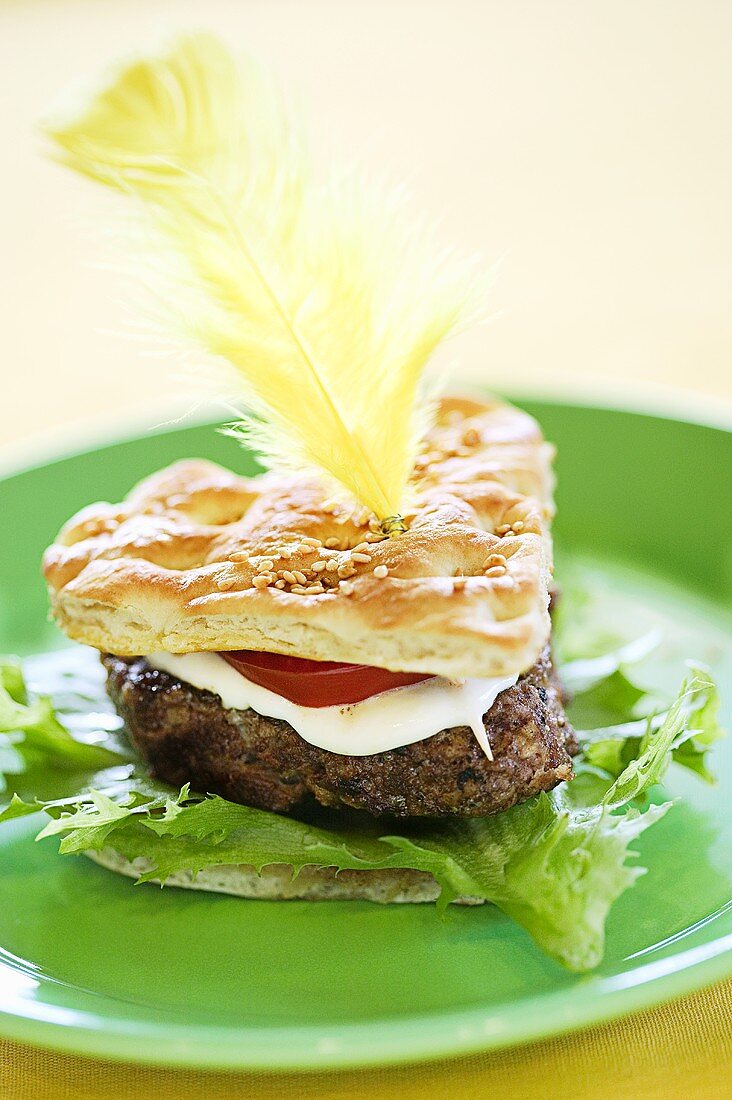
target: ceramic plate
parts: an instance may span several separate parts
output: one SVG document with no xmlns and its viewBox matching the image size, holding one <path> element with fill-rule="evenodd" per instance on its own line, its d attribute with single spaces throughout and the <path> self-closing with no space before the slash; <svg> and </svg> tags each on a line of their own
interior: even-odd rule
<svg viewBox="0 0 732 1100">
<path fill-rule="evenodd" d="M 714 751 L 719 785 L 711 788 L 677 769 L 668 773 L 667 794 L 683 799 L 637 844 L 649 872 L 617 902 L 609 921 L 606 959 L 594 973 L 579 976 L 566 972 L 538 952 L 520 929 L 492 908 L 454 909 L 441 921 L 430 906 L 253 901 L 131 884 L 82 858 L 59 858 L 53 841 L 34 844 L 35 819 L 25 819 L 0 829 L 0 1033 L 34 1043 L 125 1059 L 194 1066 L 298 1068 L 390 1063 L 481 1050 L 557 1033 L 660 1002 L 732 973 L 732 740 Z M 644 674 L 674 689 L 681 680 L 684 657 L 700 657 L 713 667 L 728 705 L 732 695 L 729 611 L 732 568 L 732 434 L 711 427 L 636 414 L 552 403 L 524 402 L 559 448 L 558 576 L 564 587 L 567 631 L 597 617 L 597 628 L 637 634 L 658 625 L 665 640 Z M 38 564 L 42 550 L 71 512 L 94 499 L 118 500 L 138 478 L 177 458 L 202 455 L 249 473 L 252 462 L 236 443 L 204 425 L 142 435 L 8 476 L 0 485 L 0 649 L 27 655 L 66 644 L 50 623 Z"/>
</svg>

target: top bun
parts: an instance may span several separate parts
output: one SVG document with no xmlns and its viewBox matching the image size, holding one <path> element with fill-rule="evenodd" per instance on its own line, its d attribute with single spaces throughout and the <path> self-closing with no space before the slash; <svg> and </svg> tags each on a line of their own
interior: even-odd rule
<svg viewBox="0 0 732 1100">
<path fill-rule="evenodd" d="M 328 499 L 323 486 L 310 476 L 268 474 L 246 479 L 204 460 L 182 461 L 147 478 L 119 505 L 93 504 L 68 521 L 43 558 L 54 613 L 68 637 L 120 656 L 215 650 L 260 649 L 318 660 L 359 663 L 457 678 L 518 675 L 532 665 L 549 637 L 548 601 L 551 578 L 552 452 L 532 417 L 499 401 L 444 398 L 415 467 L 412 504 L 405 518 L 407 530 L 390 538 L 383 535 L 377 521 L 363 509 Z"/>
</svg>

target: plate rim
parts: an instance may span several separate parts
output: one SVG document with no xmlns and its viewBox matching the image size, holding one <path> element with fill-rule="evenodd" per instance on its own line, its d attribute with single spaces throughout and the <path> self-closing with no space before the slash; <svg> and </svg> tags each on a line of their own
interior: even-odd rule
<svg viewBox="0 0 732 1100">
<path fill-rule="evenodd" d="M 71 1015 L 73 1020 L 49 1020 L 38 1013 L 10 1011 L 0 1003 L 0 1033 L 6 1038 L 65 1052 L 141 1064 L 207 1070 L 294 1072 L 351 1069 L 438 1061 L 522 1045 L 563 1035 L 656 1007 L 732 976 L 732 932 L 705 944 L 696 946 L 672 957 L 649 962 L 622 975 L 588 980 L 573 987 L 569 999 L 565 988 L 539 999 L 525 998 L 502 1007 L 498 1021 L 484 1008 L 376 1019 L 357 1024 L 301 1026 L 230 1027 L 108 1019 L 85 1011 L 56 1009 L 59 1016 Z M 611 986 L 598 992 L 596 984 Z M 628 985 L 627 977 L 639 978 Z"/>
<path fill-rule="evenodd" d="M 135 410 L 97 418 L 94 423 L 57 428 L 27 441 L 13 441 L 0 445 L 0 480 L 40 470 L 57 462 L 89 455 L 101 449 L 175 431 L 210 426 L 214 429 L 233 417 L 230 407 L 219 410 L 224 416 L 216 416 L 212 404 L 194 407 L 171 398 L 154 403 L 143 412 Z M 513 390 L 492 390 L 475 382 L 458 380 L 454 390 L 483 396 L 492 396 L 521 407 L 522 402 L 543 404 L 591 412 L 595 410 L 703 428 L 732 436 L 732 403 L 725 400 L 716 401 L 703 395 L 674 392 L 663 400 L 657 395 L 637 403 L 625 387 L 594 390 L 592 386 L 574 387 L 571 394 L 527 386 Z"/>
<path fill-rule="evenodd" d="M 484 1007 L 380 1018 L 355 1024 L 246 1027 L 111 1019 L 83 1010 L 56 1009 L 30 1001 L 15 1005 L 0 1001 L 0 1034 L 5 1038 L 70 1053 L 149 1065 L 216 1070 L 317 1071 L 438 1061 L 547 1039 L 655 1007 L 732 976 L 732 932 L 665 959 L 650 961 L 614 977 L 595 978 L 592 974 L 570 991 L 561 989 L 537 999 L 529 997 L 501 1006 L 500 1019 Z M 91 456 L 100 449 L 178 430 L 216 424 L 208 409 L 204 416 L 152 425 L 133 417 L 113 418 L 115 431 L 103 437 L 97 431 L 72 448 L 45 449 L 35 461 L 18 463 L 19 449 L 12 444 L 0 449 L 0 480 L 43 469 L 67 458 Z M 732 423 L 725 418 L 684 416 L 681 412 L 628 407 L 598 400 L 572 400 L 561 394 L 513 393 L 513 402 L 532 401 L 589 412 L 595 410 L 701 427 L 732 436 Z M 48 1019 L 54 1011 L 71 1018 Z"/>
</svg>

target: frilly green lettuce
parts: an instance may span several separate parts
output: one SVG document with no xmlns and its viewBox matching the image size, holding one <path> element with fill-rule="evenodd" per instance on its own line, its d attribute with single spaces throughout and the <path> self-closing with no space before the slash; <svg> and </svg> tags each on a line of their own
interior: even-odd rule
<svg viewBox="0 0 732 1100">
<path fill-rule="evenodd" d="M 535 944 L 562 965 L 579 972 L 596 966 L 603 956 L 606 918 L 614 901 L 643 873 L 629 844 L 667 812 L 671 802 L 656 804 L 647 797 L 662 778 L 672 758 L 705 776 L 704 752 L 719 735 L 717 689 L 705 668 L 691 667 L 676 700 L 661 714 L 628 722 L 592 736 L 577 763 L 578 779 L 491 818 L 400 822 L 397 833 L 364 816 L 345 819 L 334 815 L 317 822 L 301 821 L 191 792 L 187 785 L 178 792 L 148 778 L 131 754 L 119 755 L 119 743 L 110 735 L 106 744 L 82 744 L 60 723 L 49 698 L 29 699 L 19 664 L 10 660 L 0 665 L 0 760 L 9 781 L 44 762 L 47 775 L 58 776 L 58 797 L 40 800 L 15 794 L 0 816 L 0 822 L 43 810 L 48 818 L 37 839 L 58 835 L 63 855 L 112 848 L 128 859 L 145 861 L 140 881 L 164 881 L 175 872 L 196 872 L 222 864 L 245 864 L 260 870 L 270 864 L 290 865 L 295 876 L 305 866 L 357 869 L 412 868 L 432 874 L 441 888 L 439 908 L 466 894 L 489 901 L 522 926 Z M 623 718 L 644 696 L 619 669 L 612 669 L 583 688 L 582 708 L 589 714 L 594 690 L 599 712 Z M 110 706 L 100 689 L 99 699 L 88 700 L 101 715 Z M 67 792 L 70 771 L 77 789 Z"/>
</svg>

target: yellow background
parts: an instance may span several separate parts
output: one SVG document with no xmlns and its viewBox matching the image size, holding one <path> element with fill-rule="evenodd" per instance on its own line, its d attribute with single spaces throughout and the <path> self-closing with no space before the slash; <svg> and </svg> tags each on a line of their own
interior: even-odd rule
<svg viewBox="0 0 732 1100">
<path fill-rule="evenodd" d="M 111 199 L 42 158 L 43 143 L 33 127 L 62 89 L 126 51 L 148 46 L 178 27 L 206 25 L 272 64 L 301 94 L 316 150 L 348 159 L 360 156 L 376 170 L 410 183 L 420 208 L 442 220 L 445 240 L 500 264 L 493 295 L 496 320 L 454 345 L 463 372 L 498 387 L 610 394 L 610 400 L 658 405 L 681 395 L 684 409 L 699 403 L 702 393 L 732 399 L 732 146 L 729 123 L 732 104 L 732 4 L 723 0 L 278 0 L 5 0 L 0 3 L 0 301 L 4 387 L 0 408 L 0 441 L 23 440 L 30 451 L 62 423 L 73 440 L 90 420 L 131 411 L 146 417 L 150 406 L 181 390 L 174 366 L 119 333 L 130 324 L 121 283 L 103 265 L 116 255 L 99 230 Z"/>
<path fill-rule="evenodd" d="M 555 392 L 715 414 L 732 398 L 732 217 L 732 145 L 730 141 L 732 4 L 665 0 L 548 0 L 544 2 L 375 0 L 5 0 L 0 5 L 0 310 L 2 318 L 0 437 L 30 458 L 46 451 L 50 441 L 72 443 L 120 414 L 147 419 L 174 397 L 188 407 L 174 367 L 118 334 L 130 324 L 121 282 L 105 268 L 115 251 L 99 233 L 107 200 L 43 159 L 34 124 L 65 85 L 126 50 L 148 45 L 178 27 L 206 25 L 271 63 L 302 93 L 317 150 L 365 161 L 412 186 L 420 207 L 442 219 L 444 238 L 500 264 L 493 297 L 496 319 L 454 347 L 461 372 L 495 387 Z M 0 1096 L 18 1100 L 109 1097 L 394 1097 L 659 1098 L 732 1096 L 731 983 L 652 1013 L 532 1047 L 432 1066 L 308 1077 L 202 1075 L 111 1066 L 0 1042 Z"/>
</svg>

